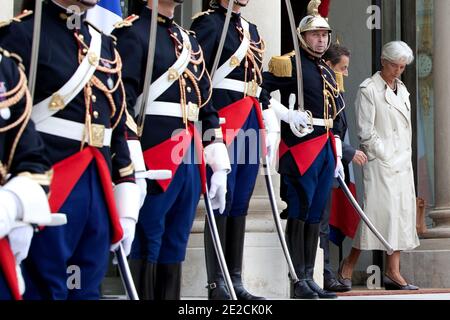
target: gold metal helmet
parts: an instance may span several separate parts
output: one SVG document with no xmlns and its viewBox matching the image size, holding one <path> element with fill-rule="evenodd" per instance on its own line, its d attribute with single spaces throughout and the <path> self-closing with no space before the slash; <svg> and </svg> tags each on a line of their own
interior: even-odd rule
<svg viewBox="0 0 450 320">
<path fill-rule="evenodd" d="M 297 30 L 299 39 L 303 48 L 309 53 L 314 56 L 320 58 L 324 52 L 322 53 L 315 52 L 306 42 L 302 34 L 308 31 L 315 31 L 319 30 L 328 31 L 329 33 L 328 45 L 327 50 L 331 44 L 331 36 L 332 30 L 327 20 L 319 14 L 319 7 L 321 3 L 321 0 L 311 0 L 308 6 L 308 15 L 304 17 L 301 21 Z"/>
</svg>

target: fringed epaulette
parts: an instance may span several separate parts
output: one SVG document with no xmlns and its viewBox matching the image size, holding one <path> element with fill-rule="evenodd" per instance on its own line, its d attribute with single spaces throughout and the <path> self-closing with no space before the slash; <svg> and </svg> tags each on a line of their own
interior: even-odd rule
<svg viewBox="0 0 450 320">
<path fill-rule="evenodd" d="M 340 72 L 335 72 L 336 82 L 340 92 L 343 93 L 345 92 L 344 81 L 343 74 Z"/>
<path fill-rule="evenodd" d="M 291 57 L 295 55 L 295 52 L 290 52 L 290 53 L 280 56 L 273 56 L 270 61 L 269 64 L 269 72 L 278 77 L 291 77 L 292 75 L 292 70 L 293 72 Z"/>
<path fill-rule="evenodd" d="M 209 15 L 209 14 L 214 12 L 214 10 L 210 9 L 209 10 L 201 12 L 198 13 L 193 16 L 192 15 L 192 20 L 194 20 L 204 15 Z"/>
<path fill-rule="evenodd" d="M 31 10 L 24 10 L 23 12 L 9 20 L 0 21 L 0 28 L 8 26 L 13 22 L 22 22 L 23 19 L 29 17 L 33 14 L 33 11 Z"/>
<path fill-rule="evenodd" d="M 129 27 L 133 25 L 133 22 L 139 19 L 139 16 L 134 14 L 132 14 L 123 20 L 116 23 L 114 26 L 115 29 L 119 29 L 125 27 Z"/>
</svg>

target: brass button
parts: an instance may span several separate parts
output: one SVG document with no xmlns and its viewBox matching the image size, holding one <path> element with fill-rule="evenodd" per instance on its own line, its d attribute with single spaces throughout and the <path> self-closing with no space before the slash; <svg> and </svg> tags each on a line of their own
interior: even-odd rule
<svg viewBox="0 0 450 320">
<path fill-rule="evenodd" d="M 99 112 L 98 111 L 94 111 L 93 114 L 93 115 L 96 120 L 99 116 Z"/>
<path fill-rule="evenodd" d="M 192 90 L 191 87 L 187 87 L 186 89 L 188 93 L 191 93 Z"/>
<path fill-rule="evenodd" d="M 93 104 L 94 102 L 95 104 L 97 99 L 95 95 L 92 95 L 91 97 Z"/>
</svg>

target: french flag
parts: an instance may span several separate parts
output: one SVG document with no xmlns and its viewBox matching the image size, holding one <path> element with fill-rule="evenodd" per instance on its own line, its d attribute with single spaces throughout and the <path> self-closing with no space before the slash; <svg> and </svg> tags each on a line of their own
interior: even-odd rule
<svg viewBox="0 0 450 320">
<path fill-rule="evenodd" d="M 88 11 L 87 16 L 87 20 L 91 22 L 106 34 L 110 34 L 114 28 L 114 24 L 122 20 L 122 12 L 120 2 L 120 0 L 100 0 L 98 4 L 93 8 Z"/>
</svg>

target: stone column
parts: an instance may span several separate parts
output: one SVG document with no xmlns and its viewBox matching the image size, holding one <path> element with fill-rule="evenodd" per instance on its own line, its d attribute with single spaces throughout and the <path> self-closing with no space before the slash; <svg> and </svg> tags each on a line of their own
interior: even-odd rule
<svg viewBox="0 0 450 320">
<path fill-rule="evenodd" d="M 450 132 L 448 102 L 448 85 L 450 82 L 450 61 L 448 58 L 450 55 L 450 46 L 448 42 L 441 39 L 450 39 L 450 1 L 440 0 L 434 2 L 434 73 L 434 100 L 435 156 L 435 207 L 430 214 L 435 226 L 427 233 L 426 238 L 450 238 L 450 172 L 449 168 L 450 160 Z"/>
<path fill-rule="evenodd" d="M 0 8 L 1 6 L 0 15 L 0 21 L 6 20 L 11 18 L 13 17 L 14 7 L 14 1 L 12 0 L 0 0 Z"/>
<path fill-rule="evenodd" d="M 402 275 L 411 282 L 423 288 L 448 288 L 450 284 L 450 275 L 447 268 L 450 263 L 450 173 L 449 169 L 450 159 L 450 142 L 448 138 L 450 131 L 448 108 L 448 84 L 450 80 L 450 62 L 448 58 L 450 54 L 450 46 L 448 42 L 441 39 L 450 39 L 450 1 L 444 0 L 434 0 L 434 7 L 434 74 L 434 115 L 435 137 L 435 206 L 429 215 L 433 219 L 434 225 L 424 236 L 419 247 L 414 250 L 402 252 L 401 257 L 401 268 Z"/>
</svg>

